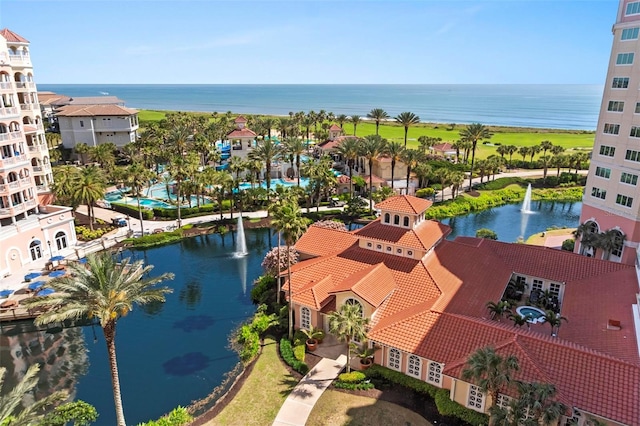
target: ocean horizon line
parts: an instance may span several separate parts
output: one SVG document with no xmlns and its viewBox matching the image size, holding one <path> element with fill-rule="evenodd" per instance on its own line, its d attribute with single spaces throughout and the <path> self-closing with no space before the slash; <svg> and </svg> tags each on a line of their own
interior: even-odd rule
<svg viewBox="0 0 640 426">
<path fill-rule="evenodd" d="M 53 86 L 97 86 L 101 85 L 108 86 L 459 86 L 558 86 L 600 86 L 604 87 L 604 83 L 38 83 L 38 85 Z"/>
</svg>

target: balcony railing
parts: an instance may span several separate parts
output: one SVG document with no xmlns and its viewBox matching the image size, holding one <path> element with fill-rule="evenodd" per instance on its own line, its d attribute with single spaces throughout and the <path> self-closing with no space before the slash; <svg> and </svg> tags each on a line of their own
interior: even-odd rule
<svg viewBox="0 0 640 426">
<path fill-rule="evenodd" d="M 46 145 L 40 144 L 36 144 L 38 145 L 28 146 L 28 151 L 36 153 L 37 152 L 46 152 L 47 150 L 47 149 Z"/>
<path fill-rule="evenodd" d="M 21 139 L 22 137 L 22 132 L 20 131 L 15 131 L 11 132 L 5 133 L 0 133 L 0 141 L 10 140 L 17 139 Z"/>
<path fill-rule="evenodd" d="M 48 191 L 48 186 L 46 184 L 42 184 L 40 185 L 36 185 L 36 188 L 38 192 L 41 192 Z"/>
<path fill-rule="evenodd" d="M 18 156 L 9 157 L 0 159 L 0 168 L 11 165 L 13 165 L 20 162 L 28 161 L 26 155 L 16 155 Z"/>
<path fill-rule="evenodd" d="M 13 86 L 11 82 L 0 82 L 0 90 L 10 90 L 14 87 L 11 86 Z"/>
<path fill-rule="evenodd" d="M 27 200 L 22 204 L 28 208 L 35 207 L 37 203 L 35 199 L 31 199 L 33 200 Z"/>
<path fill-rule="evenodd" d="M 0 217 L 13 216 L 13 209 L 9 208 L 0 208 Z"/>
<path fill-rule="evenodd" d="M 19 111 L 17 107 L 7 107 L 3 108 L 0 108 L 0 117 L 9 116 L 17 116 L 19 113 Z"/>
<path fill-rule="evenodd" d="M 30 64 L 30 58 L 29 56 L 17 55 L 9 55 L 9 58 L 12 65 Z"/>
<path fill-rule="evenodd" d="M 20 104 L 21 110 L 30 110 L 34 109 L 34 108 L 33 104 L 29 104 L 25 103 L 24 104 Z"/>
</svg>

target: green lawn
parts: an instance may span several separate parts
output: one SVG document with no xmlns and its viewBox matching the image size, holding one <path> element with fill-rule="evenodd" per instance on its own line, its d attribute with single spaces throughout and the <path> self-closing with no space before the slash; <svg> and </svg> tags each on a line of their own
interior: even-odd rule
<svg viewBox="0 0 640 426">
<path fill-rule="evenodd" d="M 314 407 L 306 424 L 308 426 L 318 426 L 347 425 L 351 426 L 380 425 L 417 426 L 424 426 L 432 424 L 418 414 L 410 410 L 393 403 L 331 390 L 326 390 Z"/>
<path fill-rule="evenodd" d="M 288 371 L 280 360 L 277 353 L 277 343 L 271 338 L 266 338 L 263 352 L 256 362 L 253 370 L 242 386 L 240 390 L 232 400 L 215 418 L 206 424 L 207 426 L 220 425 L 236 425 L 240 426 L 249 425 L 271 425 L 287 396 L 298 382 Z"/>
</svg>

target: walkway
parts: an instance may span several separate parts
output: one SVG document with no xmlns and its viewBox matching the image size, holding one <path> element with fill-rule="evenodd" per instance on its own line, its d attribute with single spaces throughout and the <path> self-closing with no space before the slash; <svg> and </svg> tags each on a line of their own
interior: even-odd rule
<svg viewBox="0 0 640 426">
<path fill-rule="evenodd" d="M 315 404 L 325 390 L 345 367 L 347 360 L 345 355 L 340 355 L 336 360 L 324 358 L 306 375 L 302 379 L 296 386 L 286 399 L 273 423 L 274 426 L 304 426 Z"/>
</svg>

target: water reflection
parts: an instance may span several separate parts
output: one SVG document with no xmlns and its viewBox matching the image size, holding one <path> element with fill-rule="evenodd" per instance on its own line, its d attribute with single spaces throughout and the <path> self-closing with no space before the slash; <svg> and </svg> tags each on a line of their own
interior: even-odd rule
<svg viewBox="0 0 640 426">
<path fill-rule="evenodd" d="M 185 304 L 189 309 L 193 310 L 200 302 L 202 298 L 202 291 L 201 282 L 194 280 L 187 283 L 180 291 L 179 296 L 179 300 Z"/>
</svg>

